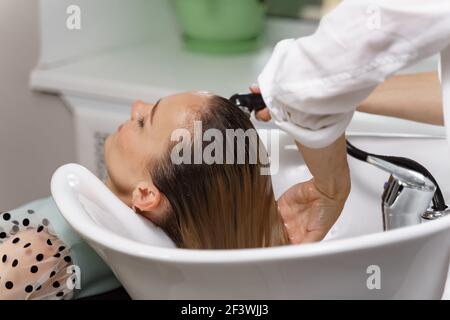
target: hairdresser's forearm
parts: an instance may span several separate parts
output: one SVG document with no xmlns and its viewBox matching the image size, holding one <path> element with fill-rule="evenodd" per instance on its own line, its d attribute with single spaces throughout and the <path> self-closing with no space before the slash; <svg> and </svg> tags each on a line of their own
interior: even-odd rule
<svg viewBox="0 0 450 320">
<path fill-rule="evenodd" d="M 358 110 L 364 112 L 401 118 L 421 122 L 438 125 L 443 125 L 443 113 L 441 87 L 437 74 L 433 72 L 425 73 L 411 75 L 401 75 L 393 77 L 377 87 L 367 99 L 362 102 Z"/>
<path fill-rule="evenodd" d="M 314 178 L 314 182 L 317 188 L 323 193 L 332 198 L 342 199 L 346 199 L 350 190 L 350 178 L 349 169 L 347 161 L 347 157 L 345 135 L 343 135 L 332 144 L 327 147 L 319 149 L 312 149 L 304 146 L 299 143 L 297 145 L 310 171 Z"/>
</svg>

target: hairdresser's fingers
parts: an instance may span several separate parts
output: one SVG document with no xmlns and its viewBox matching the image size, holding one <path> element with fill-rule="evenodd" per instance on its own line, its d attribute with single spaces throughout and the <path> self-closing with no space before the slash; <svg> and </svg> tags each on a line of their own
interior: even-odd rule
<svg viewBox="0 0 450 320">
<path fill-rule="evenodd" d="M 311 204 L 307 211 L 308 211 L 308 217 L 306 225 L 303 227 L 305 231 L 299 242 L 300 243 L 308 243 L 315 242 L 323 240 L 329 231 L 333 226 L 336 222 L 342 210 L 343 206 L 341 203 L 334 201 L 330 201 L 324 197 L 315 201 Z"/>
<path fill-rule="evenodd" d="M 315 184 L 313 179 L 293 186 L 282 195 L 278 201 L 279 212 L 285 225 L 289 239 L 292 244 L 308 243 L 320 241 L 324 238 L 335 223 L 339 217 L 345 203 L 342 200 L 331 198 L 319 191 Z"/>
<path fill-rule="evenodd" d="M 271 116 L 268 108 L 264 108 L 264 109 L 257 111 L 255 114 L 256 119 L 262 121 L 267 122 L 271 120 Z M 256 93 L 257 94 L 261 93 L 260 89 L 257 85 L 253 85 L 249 87 L 249 89 L 252 93 Z"/>
<path fill-rule="evenodd" d="M 270 112 L 268 108 L 264 108 L 264 109 L 257 111 L 255 115 L 256 119 L 262 121 L 267 122 L 271 120 L 271 117 Z"/>
<path fill-rule="evenodd" d="M 324 238 L 328 232 L 321 231 L 317 230 L 318 231 L 312 231 L 308 232 L 300 242 L 300 243 L 304 244 L 309 243 L 318 242 L 324 239 Z"/>
<path fill-rule="evenodd" d="M 250 86 L 249 89 L 252 93 L 260 94 L 261 92 L 259 87 L 255 84 L 254 84 Z"/>
</svg>

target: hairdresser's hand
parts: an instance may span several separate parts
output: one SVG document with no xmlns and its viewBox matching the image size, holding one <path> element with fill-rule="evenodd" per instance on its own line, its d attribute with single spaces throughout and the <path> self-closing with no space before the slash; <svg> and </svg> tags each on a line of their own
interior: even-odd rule
<svg viewBox="0 0 450 320">
<path fill-rule="evenodd" d="M 281 197 L 278 202 L 279 211 L 282 217 L 291 243 L 295 244 L 313 242 L 322 240 L 337 220 L 344 206 L 348 194 L 347 190 L 331 196 L 322 191 L 313 179 L 306 182 L 297 184 L 286 191 Z"/>
<path fill-rule="evenodd" d="M 267 122 L 271 120 L 271 116 L 268 108 L 267 107 L 263 109 L 258 111 L 255 115 L 256 119 L 262 121 Z M 252 93 L 261 93 L 260 88 L 256 86 L 252 86 L 249 88 Z"/>
<path fill-rule="evenodd" d="M 283 195 L 279 201 L 280 212 L 286 225 L 292 243 L 304 243 L 322 240 L 338 218 L 344 206 L 350 191 L 351 185 L 349 168 L 347 163 L 346 142 L 345 135 L 341 135 L 337 140 L 327 147 L 319 149 L 313 149 L 296 143 L 311 173 L 314 178 L 307 182 L 298 184 L 292 187 Z"/>
</svg>

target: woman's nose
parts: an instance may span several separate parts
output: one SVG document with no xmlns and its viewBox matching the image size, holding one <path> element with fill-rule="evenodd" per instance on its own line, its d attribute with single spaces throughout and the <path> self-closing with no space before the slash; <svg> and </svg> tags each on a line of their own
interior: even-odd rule
<svg viewBox="0 0 450 320">
<path fill-rule="evenodd" d="M 146 115 L 151 109 L 153 106 L 153 104 L 142 102 L 144 101 L 138 100 L 136 101 L 135 101 L 131 107 L 131 120 L 133 120 L 137 119 L 142 116 L 142 117 Z"/>
<path fill-rule="evenodd" d="M 136 119 L 140 116 L 143 116 L 147 110 L 152 106 L 148 104 L 147 104 L 140 100 L 138 100 L 134 102 L 131 109 L 131 118 L 132 120 Z"/>
</svg>

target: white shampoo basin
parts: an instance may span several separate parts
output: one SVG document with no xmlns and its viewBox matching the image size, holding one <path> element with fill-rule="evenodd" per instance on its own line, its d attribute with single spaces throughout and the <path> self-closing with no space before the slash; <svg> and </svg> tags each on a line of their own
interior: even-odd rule
<svg viewBox="0 0 450 320">
<path fill-rule="evenodd" d="M 56 171 L 52 179 L 52 194 L 63 215 L 69 223 L 100 255 L 110 266 L 133 299 L 335 299 L 440 299 L 443 294 L 449 264 L 450 244 L 450 216 L 434 221 L 382 233 L 381 197 L 383 184 L 389 178 L 387 174 L 365 163 L 349 158 L 352 176 L 352 191 L 341 217 L 327 236 L 326 240 L 319 243 L 260 249 L 230 250 L 190 250 L 174 248 L 167 241 L 136 233 L 136 228 L 127 228 L 127 216 L 144 229 L 143 223 L 130 216 L 134 214 L 125 206 L 88 170 L 78 165 L 72 164 L 63 166 Z M 410 157 L 420 162 L 429 169 L 441 185 L 446 200 L 450 200 L 450 161 L 447 151 L 446 140 L 437 138 L 350 136 L 350 140 L 357 146 L 370 152 Z M 280 133 L 280 171 L 272 177 L 276 196 L 295 183 L 309 179 L 309 173 L 292 140 L 285 133 Z"/>
</svg>

